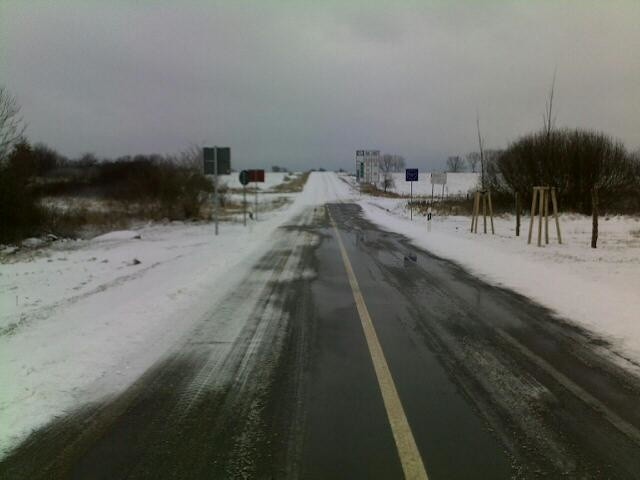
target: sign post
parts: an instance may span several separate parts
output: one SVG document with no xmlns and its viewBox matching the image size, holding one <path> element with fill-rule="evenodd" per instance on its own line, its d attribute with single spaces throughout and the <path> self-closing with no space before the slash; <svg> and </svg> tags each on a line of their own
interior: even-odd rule
<svg viewBox="0 0 640 480">
<path fill-rule="evenodd" d="M 246 226 L 247 207 L 246 196 L 246 186 L 249 181 L 249 172 L 246 170 L 242 170 L 239 175 L 239 180 L 243 187 L 243 225 Z"/>
<path fill-rule="evenodd" d="M 442 185 L 442 190 L 441 201 L 445 200 L 444 199 L 444 196 L 445 186 L 447 182 L 447 174 L 445 173 L 432 173 L 431 175 L 432 191 L 432 202 L 433 200 L 433 189 L 434 185 L 439 184 L 437 185 Z"/>
<path fill-rule="evenodd" d="M 215 146 L 213 147 L 204 147 L 203 149 L 204 175 L 214 175 L 214 193 L 213 198 L 215 231 L 215 235 L 218 235 L 219 231 L 218 198 L 218 174 L 230 174 L 230 147 L 219 147 Z"/>
<path fill-rule="evenodd" d="M 255 219 L 258 220 L 258 190 L 257 183 L 263 183 L 265 180 L 265 170 L 258 170 L 254 169 L 252 170 L 246 170 L 241 173 L 246 173 L 246 183 L 253 182 L 255 187 Z M 241 179 L 242 182 L 242 176 Z"/>
<path fill-rule="evenodd" d="M 414 181 L 418 181 L 418 175 L 419 177 L 418 169 L 406 169 L 405 176 L 405 180 L 409 182 L 410 182 L 410 218 L 412 221 L 412 185 Z"/>
</svg>

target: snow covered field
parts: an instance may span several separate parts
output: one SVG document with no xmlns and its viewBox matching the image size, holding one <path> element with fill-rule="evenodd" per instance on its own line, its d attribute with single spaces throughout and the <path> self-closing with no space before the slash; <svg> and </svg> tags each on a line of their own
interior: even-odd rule
<svg viewBox="0 0 640 480">
<path fill-rule="evenodd" d="M 444 190 L 445 195 L 465 196 L 471 190 L 477 187 L 479 177 L 479 173 L 462 173 L 447 173 L 447 183 Z M 414 196 L 431 196 L 432 191 L 431 174 L 427 172 L 419 172 L 418 182 L 413 182 L 413 192 Z M 393 185 L 389 190 L 402 195 L 409 195 L 411 187 L 410 182 L 406 182 L 405 177 L 405 172 L 401 173 L 392 173 Z M 442 193 L 442 185 L 434 185 L 433 190 L 434 196 L 439 197 Z"/>
<path fill-rule="evenodd" d="M 90 240 L 58 241 L 43 249 L 19 252 L 0 265 L 0 425 L 0 454 L 22 439 L 33 429 L 79 405 L 119 392 L 128 386 L 193 328 L 224 294 L 234 288 L 260 256 L 273 246 L 278 237 L 278 228 L 308 207 L 351 195 L 348 186 L 331 174 L 312 174 L 303 193 L 289 195 L 294 201 L 282 209 L 265 213 L 245 228 L 239 223 L 221 223 L 219 236 L 215 238 L 212 224 L 174 223 L 166 225 L 150 225 L 134 231 L 113 232 Z"/>
<path fill-rule="evenodd" d="M 515 219 L 508 216 L 495 219 L 496 236 L 469 233 L 470 217 L 434 217 L 430 232 L 425 217 L 415 216 L 412 223 L 404 200 L 364 196 L 360 203 L 367 217 L 384 228 L 404 234 L 418 246 L 444 258 L 451 259 L 489 282 L 510 288 L 550 308 L 560 316 L 589 329 L 612 343 L 620 363 L 630 369 L 640 372 L 640 217 L 601 217 L 598 249 L 590 248 L 591 219 L 585 216 L 567 215 L 561 217 L 563 245 L 556 244 L 554 230 L 550 230 L 550 244 L 540 248 L 535 245 L 535 235 L 532 245 L 527 245 L 528 218 L 522 218 L 521 237 L 515 237 Z"/>
</svg>

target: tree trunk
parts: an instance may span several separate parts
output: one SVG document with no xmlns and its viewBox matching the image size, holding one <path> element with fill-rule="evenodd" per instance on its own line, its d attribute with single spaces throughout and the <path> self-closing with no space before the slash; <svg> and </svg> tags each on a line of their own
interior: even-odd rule
<svg viewBox="0 0 640 480">
<path fill-rule="evenodd" d="M 592 190 L 591 198 L 592 200 L 592 225 L 591 248 L 597 248 L 598 230 L 598 196 L 597 189 L 594 187 Z"/>
</svg>

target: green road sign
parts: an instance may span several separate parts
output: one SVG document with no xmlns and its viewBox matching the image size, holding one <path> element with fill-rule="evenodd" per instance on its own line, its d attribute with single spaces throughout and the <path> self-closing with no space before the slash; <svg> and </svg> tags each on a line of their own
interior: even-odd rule
<svg viewBox="0 0 640 480">
<path fill-rule="evenodd" d="M 218 165 L 217 172 L 218 175 L 226 175 L 231 173 L 230 162 L 230 147 L 204 147 L 203 151 L 204 165 L 204 175 L 213 175 L 216 173 L 214 160 L 217 156 L 217 161 Z"/>
</svg>

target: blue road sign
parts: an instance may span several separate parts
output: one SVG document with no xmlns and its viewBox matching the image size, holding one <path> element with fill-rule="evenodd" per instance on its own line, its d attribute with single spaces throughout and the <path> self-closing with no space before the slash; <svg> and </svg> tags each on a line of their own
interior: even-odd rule
<svg viewBox="0 0 640 480">
<path fill-rule="evenodd" d="M 414 181 L 418 181 L 418 170 L 417 168 L 415 169 L 406 169 L 406 181 L 412 182 Z"/>
</svg>

